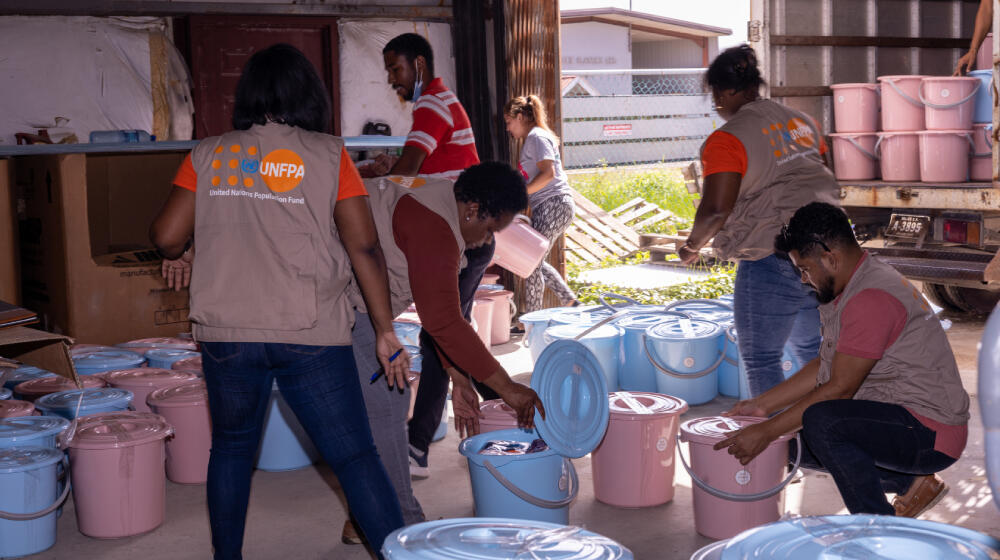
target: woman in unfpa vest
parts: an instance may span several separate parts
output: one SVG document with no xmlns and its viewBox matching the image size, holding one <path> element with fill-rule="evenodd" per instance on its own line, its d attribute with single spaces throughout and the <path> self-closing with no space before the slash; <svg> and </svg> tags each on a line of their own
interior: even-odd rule
<svg viewBox="0 0 1000 560">
<path fill-rule="evenodd" d="M 340 139 L 323 133 L 330 121 L 329 98 L 313 67 L 301 52 L 288 45 L 275 45 L 250 57 L 237 86 L 232 132 L 202 140 L 182 165 L 169 198 L 151 227 L 151 239 L 166 259 L 179 259 L 194 237 L 198 243 L 190 289 L 190 315 L 196 340 L 200 341 L 213 428 L 207 490 L 215 559 L 240 559 L 254 460 L 274 382 L 339 480 L 353 514 L 376 552 L 390 532 L 403 525 L 399 502 L 373 443 L 351 346 L 352 306 L 346 290 L 355 272 L 376 332 L 376 352 L 391 384 L 404 384 L 408 361 L 405 351 L 394 362 L 390 357 L 402 347 L 394 335 L 385 264 L 363 184 Z"/>
<path fill-rule="evenodd" d="M 708 137 L 700 152 L 705 176 L 703 194 L 691 233 L 679 253 L 682 263 L 693 264 L 699 257 L 699 250 L 711 241 L 717 259 L 739 262 L 735 285 L 734 314 L 741 357 L 746 367 L 750 395 L 759 395 L 784 380 L 781 359 L 785 344 L 802 365 L 817 357 L 820 339 L 818 304 L 810 289 L 804 287 L 787 256 L 774 253 L 773 238 L 798 208 L 816 200 L 839 205 L 839 187 L 824 162 L 825 144 L 813 120 L 805 114 L 759 96 L 762 79 L 753 50 L 745 44 L 725 50 L 711 63 L 706 76 L 719 115 L 728 122 Z"/>
</svg>

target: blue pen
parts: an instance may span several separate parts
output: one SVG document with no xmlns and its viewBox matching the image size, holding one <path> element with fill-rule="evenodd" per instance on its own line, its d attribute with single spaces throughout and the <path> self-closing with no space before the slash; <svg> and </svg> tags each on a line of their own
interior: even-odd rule
<svg viewBox="0 0 1000 560">
<path fill-rule="evenodd" d="M 381 368 L 373 374 L 370 379 L 370 383 L 374 383 L 384 372 L 384 368 Z M 404 349 L 400 348 L 388 359 L 390 363 L 396 359 L 402 351 Z"/>
</svg>

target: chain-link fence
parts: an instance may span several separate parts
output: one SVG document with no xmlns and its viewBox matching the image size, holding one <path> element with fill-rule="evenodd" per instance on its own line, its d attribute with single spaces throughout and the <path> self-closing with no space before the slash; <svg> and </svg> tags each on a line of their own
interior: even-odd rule
<svg viewBox="0 0 1000 560">
<path fill-rule="evenodd" d="M 567 70 L 562 73 L 562 99 L 564 167 L 568 169 L 660 163 L 696 159 L 702 142 L 721 122 L 713 107 L 710 93 L 704 83 L 704 69 L 681 69 L 633 70 Z"/>
</svg>

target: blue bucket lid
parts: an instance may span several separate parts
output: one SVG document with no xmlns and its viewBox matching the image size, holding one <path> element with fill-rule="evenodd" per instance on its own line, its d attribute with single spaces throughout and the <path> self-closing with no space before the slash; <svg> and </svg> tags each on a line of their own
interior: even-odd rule
<svg viewBox="0 0 1000 560">
<path fill-rule="evenodd" d="M 590 309 L 563 309 L 552 314 L 551 319 L 552 323 L 557 324 L 574 324 L 591 325 L 612 315 L 615 312 L 605 307 Z"/>
<path fill-rule="evenodd" d="M 634 555 L 627 548 L 604 536 L 576 527 L 537 521 L 497 518 L 461 518 L 424 522 L 396 530 L 385 539 L 381 552 L 387 560 L 473 560 L 527 558 L 543 558 L 547 560 L 632 560 Z"/>
<path fill-rule="evenodd" d="M 655 339 L 688 341 L 709 338 L 719 335 L 723 330 L 717 323 L 699 319 L 680 319 L 674 321 L 659 323 L 650 327 L 646 331 L 647 336 Z"/>
<path fill-rule="evenodd" d="M 0 419 L 0 440 L 11 443 L 16 443 L 33 440 L 61 433 L 69 426 L 69 421 L 64 418 L 51 416 L 26 416 Z"/>
<path fill-rule="evenodd" d="M 12 392 L 8 389 L 4 388 L 0 388 L 0 400 L 7 400 L 11 398 L 12 394 Z"/>
<path fill-rule="evenodd" d="M 5 378 L 4 385 L 4 389 L 13 389 L 21 383 L 39 378 L 55 376 L 55 373 L 40 369 L 33 366 L 23 366 L 7 374 Z"/>
<path fill-rule="evenodd" d="M 60 462 L 64 456 L 63 452 L 55 448 L 35 446 L 18 446 L 4 449 L 0 449 L 0 474 L 6 474 L 39 469 Z"/>
<path fill-rule="evenodd" d="M 155 348 L 148 351 L 144 354 L 147 360 L 154 359 L 162 361 L 177 361 L 184 359 L 192 358 L 201 356 L 200 352 L 185 349 L 169 348 Z"/>
<path fill-rule="evenodd" d="M 522 314 L 518 319 L 524 323 L 541 323 L 550 321 L 554 315 L 561 312 L 568 311 L 566 308 L 560 308 L 550 308 L 542 309 Z"/>
<path fill-rule="evenodd" d="M 648 313 L 641 313 L 634 315 L 628 315 L 617 321 L 615 325 L 627 330 L 645 330 L 649 327 L 663 322 L 672 320 L 676 321 L 680 318 L 675 315 Z"/>
<path fill-rule="evenodd" d="M 590 453 L 603 439 L 609 420 L 608 390 L 600 364 L 592 353 L 581 343 L 573 340 L 557 340 L 545 348 L 537 360 L 531 379 L 531 386 L 538 394 L 546 411 L 545 420 L 536 410 L 534 420 L 538 431 L 542 438 L 551 448 L 564 457 L 577 458 Z"/>
<path fill-rule="evenodd" d="M 1000 541 L 976 531 L 946 524 L 901 517 L 866 515 L 840 515 L 836 516 L 805 517 L 772 523 L 745 532 L 731 539 L 722 552 L 721 560 L 752 558 L 766 558 L 770 560 L 831 560 L 864 558 L 903 559 L 996 559 L 1000 550 Z"/>
<path fill-rule="evenodd" d="M 145 358 L 137 353 L 126 350 L 108 350 L 106 351 L 86 352 L 73 357 L 74 365 L 79 368 L 111 370 L 118 369 L 126 369 L 138 367 L 145 362 Z"/>
<path fill-rule="evenodd" d="M 119 404 L 129 404 L 133 398 L 133 393 L 126 390 L 109 387 L 78 390 L 63 391 L 43 396 L 35 401 L 36 407 L 52 410 L 74 410 L 77 406 L 82 392 L 83 398 L 80 408 L 85 409 L 93 407 L 104 407 Z"/>
<path fill-rule="evenodd" d="M 592 325 L 585 324 L 557 324 L 549 327 L 545 330 L 545 340 L 556 340 L 573 339 Z M 605 324 L 584 336 L 584 339 L 605 339 L 620 338 L 623 334 L 621 329 L 615 325 Z"/>
<path fill-rule="evenodd" d="M 722 324 L 731 324 L 733 321 L 733 312 L 731 303 L 714 300 L 698 300 L 692 301 L 682 302 L 671 308 L 672 311 L 682 312 L 695 319 L 706 320 Z"/>
</svg>

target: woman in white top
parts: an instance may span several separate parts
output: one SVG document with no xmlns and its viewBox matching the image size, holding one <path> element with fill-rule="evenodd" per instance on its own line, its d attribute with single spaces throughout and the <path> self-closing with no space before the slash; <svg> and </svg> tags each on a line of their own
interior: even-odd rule
<svg viewBox="0 0 1000 560">
<path fill-rule="evenodd" d="M 535 94 L 511 99 L 505 106 L 504 115 L 507 130 L 513 137 L 524 141 L 519 158 L 519 170 L 528 182 L 527 188 L 531 213 L 531 225 L 553 243 L 563 235 L 574 217 L 575 206 L 566 175 L 562 167 L 559 151 L 559 139 L 548 126 L 546 112 L 542 102 Z M 547 285 L 555 294 L 563 305 L 576 304 L 575 296 L 558 271 L 544 260 L 526 281 L 526 313 L 541 309 L 544 289 Z"/>
</svg>

